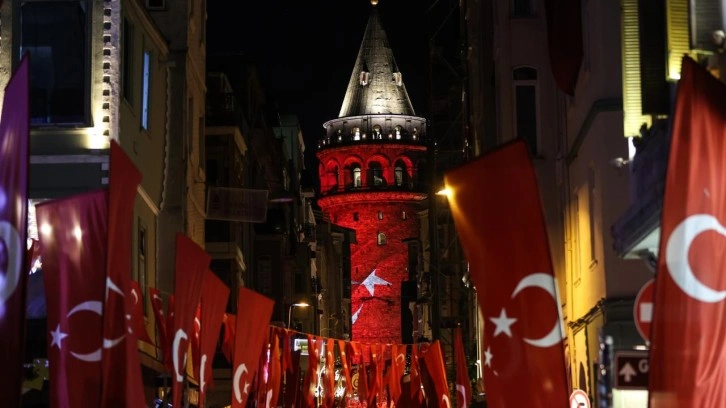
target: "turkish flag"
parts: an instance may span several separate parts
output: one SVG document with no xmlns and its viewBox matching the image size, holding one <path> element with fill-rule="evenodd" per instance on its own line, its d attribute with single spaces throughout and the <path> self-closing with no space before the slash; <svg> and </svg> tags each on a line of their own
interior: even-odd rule
<svg viewBox="0 0 726 408">
<path fill-rule="evenodd" d="M 201 301 L 197 306 L 194 316 L 192 332 L 190 344 L 191 348 L 192 356 L 193 373 L 197 376 L 200 372 L 200 360 L 201 356 L 200 351 L 201 322 Z"/>
<path fill-rule="evenodd" d="M 2 115 L 0 119 L 0 365 L 9 375 L 0 384 L 0 395 L 4 396 L 4 403 L 11 407 L 20 406 L 20 401 L 24 352 L 25 297 L 29 265 L 25 262 L 27 227 L 27 212 L 29 121 L 29 56 L 25 55 L 4 91 Z"/>
<path fill-rule="evenodd" d="M 573 95 L 583 58 L 581 0 L 545 0 L 545 7 L 547 22 L 550 63 L 555 82 L 560 89 L 569 95 Z"/>
<path fill-rule="evenodd" d="M 352 393 L 352 383 L 350 371 L 350 366 L 349 357 L 347 353 L 347 349 L 345 340 L 338 340 L 338 348 L 341 356 L 341 360 L 346 387 L 346 394 Z"/>
<path fill-rule="evenodd" d="M 301 350 L 292 351 L 292 363 L 290 371 L 286 375 L 285 391 L 283 397 L 283 402 L 282 406 L 286 408 L 292 408 L 296 406 L 296 401 L 299 394 L 300 363 Z"/>
<path fill-rule="evenodd" d="M 181 406 L 181 393 L 186 367 L 186 359 L 189 348 L 189 337 L 192 333 L 195 312 L 200 299 L 203 277 L 209 266 L 211 258 L 205 251 L 188 237 L 179 233 L 176 237 L 176 252 L 175 267 L 176 265 L 174 312 L 169 336 L 171 340 L 172 381 L 173 407 Z"/>
<path fill-rule="evenodd" d="M 146 327 L 143 307 L 144 299 L 138 282 L 134 281 L 130 281 L 130 288 L 128 294 L 130 296 L 132 303 L 132 309 L 130 315 L 131 320 L 130 322 L 133 332 L 139 337 L 137 339 L 153 345 L 154 343 L 149 336 Z"/>
<path fill-rule="evenodd" d="M 388 376 L 389 382 L 388 380 L 389 398 L 397 404 L 402 392 L 401 385 L 401 378 L 405 369 L 405 365 L 406 345 L 395 345 L 391 345 L 391 365 L 389 368 Z"/>
<path fill-rule="evenodd" d="M 432 405 L 439 407 L 446 408 L 451 407 L 451 404 L 442 351 L 441 350 L 440 343 L 437 339 L 430 346 L 423 355 L 424 364 L 433 389 L 426 389 L 426 395 Z M 436 404 L 432 403 L 436 400 Z"/>
<path fill-rule="evenodd" d="M 47 313 L 49 373 L 50 383 L 50 399 L 56 408 L 66 408 L 88 406 L 101 406 L 102 369 L 101 359 L 104 346 L 119 347 L 116 339 L 103 339 L 103 307 L 106 289 L 106 267 L 108 196 L 104 189 L 63 199 L 45 202 L 36 206 L 37 225 L 39 226 Z"/>
<path fill-rule="evenodd" d="M 651 329 L 650 368 L 650 407 L 722 407 L 726 398 L 726 322 L 726 240 L 726 205 L 726 167 L 726 87 L 687 56 L 683 61 L 676 101 L 662 215 L 659 257 L 655 285 L 653 322 Z"/>
<path fill-rule="evenodd" d="M 228 313 L 225 313 L 223 317 L 223 329 L 224 327 L 222 346 L 221 346 L 223 354 L 229 363 L 233 363 L 233 356 L 235 336 L 236 322 L 236 315 Z"/>
<path fill-rule="evenodd" d="M 335 360 L 334 356 L 335 340 L 331 338 L 327 338 L 325 346 L 326 360 L 325 385 L 323 407 L 332 408 L 335 402 Z"/>
<path fill-rule="evenodd" d="M 376 398 L 378 395 L 380 386 L 379 379 L 379 373 L 381 368 L 379 363 L 378 352 L 379 344 L 370 344 L 370 369 L 368 381 L 367 396 L 367 401 L 369 406 L 373 406 Z"/>
<path fill-rule="evenodd" d="M 485 348 L 484 377 L 488 392 L 487 401 L 494 406 L 514 406 L 541 407 L 566 406 L 569 399 L 565 365 L 564 332 L 544 221 L 534 169 L 526 146 L 522 140 L 516 140 L 445 174 L 446 187 L 451 191 L 449 202 L 459 237 L 470 265 L 470 273 L 477 290 L 477 297 L 487 322 L 484 332 Z"/>
<path fill-rule="evenodd" d="M 230 293 L 230 289 L 211 271 L 207 269 L 202 286 L 201 298 L 200 323 L 201 328 L 199 353 L 200 351 L 200 365 L 198 374 L 200 393 L 200 408 L 203 408 L 207 388 L 211 387 L 213 377 L 212 364 L 219 334 Z"/>
<path fill-rule="evenodd" d="M 456 327 L 454 330 L 454 346 L 456 370 L 456 379 L 455 386 L 456 392 L 457 408 L 466 408 L 469 404 L 472 398 L 472 394 L 470 381 L 467 368 L 466 356 L 465 354 L 462 336 L 462 331 L 461 327 Z"/>
<path fill-rule="evenodd" d="M 321 339 L 310 334 L 307 335 L 308 343 L 308 365 L 303 384 L 303 406 L 308 407 L 315 407 L 315 392 L 317 388 L 317 383 L 318 377 L 317 375 L 318 367 L 321 357 L 323 345 L 322 339 Z"/>
<path fill-rule="evenodd" d="M 418 405 L 424 402 L 423 396 L 421 388 L 422 384 L 421 372 L 419 354 L 420 356 L 419 348 L 419 344 L 414 344 L 412 347 L 411 361 L 409 375 L 410 373 L 410 389 L 409 402 Z"/>
<path fill-rule="evenodd" d="M 152 307 L 155 318 L 156 326 L 158 333 L 160 348 L 163 357 L 167 355 L 168 340 L 167 333 L 167 323 L 164 311 L 164 306 L 160 291 L 156 288 L 150 286 L 148 289 L 150 294 Z"/>
<path fill-rule="evenodd" d="M 125 295 L 130 292 L 131 260 L 131 236 L 133 221 L 133 211 L 137 188 L 141 180 L 141 174 L 117 142 L 111 141 L 108 213 L 108 248 L 113 248 L 107 255 L 107 282 L 106 299 L 104 307 L 104 339 L 111 339 L 120 343 L 111 347 L 104 346 L 102 354 L 103 383 L 102 390 L 102 407 L 138 407 L 144 405 L 144 395 L 141 377 L 141 367 L 138 351 L 137 336 L 129 319 L 132 315 L 133 299 Z"/>
<path fill-rule="evenodd" d="M 243 287 L 239 287 L 235 332 L 241 335 L 236 335 L 234 340 L 233 367 L 233 381 L 232 408 L 244 408 L 250 395 L 250 389 L 257 370 L 261 350 L 269 329 L 269 323 L 272 312 L 274 301 L 258 293 Z"/>
<path fill-rule="evenodd" d="M 267 389 L 265 401 L 265 408 L 276 408 L 280 393 L 282 376 L 280 345 L 278 336 L 274 335 L 272 339 L 271 348 L 271 352 L 269 368 L 269 375 L 267 383 Z"/>
<path fill-rule="evenodd" d="M 282 354 L 282 372 L 292 371 L 292 353 L 290 330 L 283 328 L 278 328 L 281 334 L 281 344 L 283 349 Z"/>
<path fill-rule="evenodd" d="M 164 362 L 166 369 L 170 372 L 174 370 L 172 358 L 172 352 L 171 350 L 173 345 L 174 333 L 173 329 L 174 325 L 175 301 L 175 294 L 170 294 L 168 298 L 167 305 L 166 323 L 167 331 L 167 343 L 163 346 L 164 352 Z"/>
</svg>

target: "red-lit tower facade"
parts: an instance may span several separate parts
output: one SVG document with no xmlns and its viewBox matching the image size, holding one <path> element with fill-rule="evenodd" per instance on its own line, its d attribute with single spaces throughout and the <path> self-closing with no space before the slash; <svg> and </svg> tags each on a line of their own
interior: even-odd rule
<svg viewBox="0 0 726 408">
<path fill-rule="evenodd" d="M 407 240 L 420 238 L 419 213 L 427 196 L 424 170 L 426 158 L 426 119 L 416 116 L 375 7 L 373 8 L 338 118 L 325 122 L 325 136 L 318 144 L 319 174 L 321 186 L 319 205 L 332 222 L 356 231 L 356 241 L 351 248 L 351 316 L 353 340 L 374 343 L 400 343 L 402 338 L 401 283 L 409 278 Z"/>
</svg>

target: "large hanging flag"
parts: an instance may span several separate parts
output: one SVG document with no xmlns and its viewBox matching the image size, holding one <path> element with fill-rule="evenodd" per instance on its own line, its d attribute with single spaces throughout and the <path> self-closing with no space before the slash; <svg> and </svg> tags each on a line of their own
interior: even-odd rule
<svg viewBox="0 0 726 408">
<path fill-rule="evenodd" d="M 181 402 L 181 390 L 183 386 L 184 376 L 186 369 L 186 360 L 189 348 L 190 335 L 192 334 L 194 316 L 201 294 L 202 283 L 205 272 L 208 270 L 211 258 L 203 249 L 188 237 L 182 234 L 176 234 L 176 256 L 175 263 L 176 267 L 174 313 L 172 317 L 171 329 L 168 334 L 171 341 L 172 382 L 173 406 L 178 407 Z"/>
<path fill-rule="evenodd" d="M 338 346 L 342 367 L 343 375 L 345 379 L 346 391 L 346 395 L 352 393 L 352 381 L 351 377 L 349 361 L 349 357 L 347 353 L 346 341 L 341 339 L 342 340 L 338 340 Z"/>
<path fill-rule="evenodd" d="M 138 340 L 154 345 L 154 343 L 149 336 L 146 327 L 143 309 L 144 300 L 139 283 L 135 281 L 131 281 L 130 288 L 127 295 L 131 297 L 132 305 L 132 310 L 130 315 L 132 328 L 133 332 L 137 335 Z"/>
<path fill-rule="evenodd" d="M 236 314 L 225 313 L 223 317 L 223 325 L 224 331 L 222 343 L 221 347 L 223 354 L 229 363 L 233 363 L 233 357 L 235 340 L 236 322 Z"/>
<path fill-rule="evenodd" d="M 517 140 L 445 174 L 446 185 L 451 193 L 449 201 L 456 227 L 470 266 L 470 273 L 477 290 L 478 300 L 487 321 L 484 334 L 485 346 L 484 377 L 488 392 L 487 399 L 492 406 L 514 406 L 541 407 L 566 406 L 569 400 L 565 365 L 564 332 L 544 221 L 534 169 L 524 142 Z"/>
<path fill-rule="evenodd" d="M 203 408 L 207 389 L 212 385 L 213 374 L 212 371 L 212 364 L 222 322 L 229 297 L 230 290 L 212 271 L 207 270 L 202 284 L 200 318 L 200 365 L 198 374 L 200 394 L 199 401 L 199 407 Z"/>
<path fill-rule="evenodd" d="M 405 369 L 406 345 L 395 345 L 391 345 L 391 366 L 389 367 L 388 374 L 389 381 L 388 382 L 389 396 L 390 400 L 397 404 L 401 395 L 402 390 L 401 387 L 401 378 L 403 375 Z"/>
<path fill-rule="evenodd" d="M 161 293 L 156 287 L 149 287 L 148 289 L 151 297 L 151 303 L 155 319 L 156 326 L 158 334 L 158 338 L 159 344 L 158 346 L 164 359 L 167 354 L 168 341 L 167 330 L 167 320 L 164 311 L 164 305 Z"/>
<path fill-rule="evenodd" d="M 106 289 L 107 215 L 108 208 L 107 191 L 102 190 L 53 201 L 45 202 L 36 206 L 37 224 L 39 228 L 47 310 L 48 350 L 50 389 L 50 398 L 56 408 L 70 408 L 86 406 L 101 406 L 102 363 L 102 349 L 116 347 L 123 338 L 103 338 L 103 307 Z"/>
<path fill-rule="evenodd" d="M 454 330 L 454 346 L 456 370 L 456 377 L 455 386 L 456 392 L 457 408 L 466 408 L 471 400 L 472 396 L 471 385 L 467 369 L 467 365 L 462 336 L 462 331 L 461 327 L 456 327 Z"/>
<path fill-rule="evenodd" d="M 581 0 L 545 0 L 545 7 L 547 22 L 549 52 L 551 69 L 557 86 L 567 94 L 573 95 L 579 71 L 582 64 L 584 52 L 582 38 Z"/>
<path fill-rule="evenodd" d="M 4 258 L 4 262 L 0 262 L 0 365 L 9 375 L 0 384 L 0 390 L 4 403 L 14 407 L 20 405 L 24 348 L 25 297 L 29 265 L 25 263 L 27 227 L 27 213 L 29 122 L 29 58 L 27 54 L 21 61 L 16 72 L 5 89 L 2 114 L 0 118 L 0 255 L 0 260 Z"/>
<path fill-rule="evenodd" d="M 256 374 L 261 349 L 268 332 L 274 301 L 247 288 L 239 287 L 235 332 L 239 334 L 234 337 L 232 396 L 232 408 L 240 408 L 245 407 L 250 394 L 252 384 Z"/>
<path fill-rule="evenodd" d="M 117 142 L 111 141 L 110 164 L 108 226 L 108 247 L 113 249 L 107 253 L 106 299 L 103 312 L 104 316 L 104 339 L 117 339 L 121 344 L 103 348 L 102 357 L 102 407 L 138 407 L 144 405 L 144 395 L 141 377 L 141 368 L 136 334 L 130 320 L 133 308 L 133 299 L 127 296 L 131 286 L 131 236 L 133 221 L 133 211 L 137 188 L 142 179 L 141 174 Z"/>
<path fill-rule="evenodd" d="M 445 367 L 443 359 L 443 354 L 440 346 L 440 342 L 436 339 L 423 355 L 423 359 L 425 366 L 427 375 L 433 388 L 432 390 L 427 389 L 426 394 L 429 401 L 438 401 L 434 406 L 445 408 L 451 407 L 451 401 L 449 393 Z"/>
<path fill-rule="evenodd" d="M 726 279 L 726 242 L 723 238 L 726 234 L 726 166 L 726 87 L 689 58 L 684 58 L 677 94 L 663 207 L 658 268 L 655 285 L 653 325 L 651 329 L 650 368 L 650 408 L 669 407 L 722 407 L 726 398 L 724 379 L 726 375 Z"/>
<path fill-rule="evenodd" d="M 269 370 L 269 375 L 267 383 L 265 401 L 265 408 L 274 408 L 278 406 L 277 404 L 279 397 L 281 388 L 282 376 L 281 359 L 279 337 L 276 335 L 272 336 Z"/>
</svg>

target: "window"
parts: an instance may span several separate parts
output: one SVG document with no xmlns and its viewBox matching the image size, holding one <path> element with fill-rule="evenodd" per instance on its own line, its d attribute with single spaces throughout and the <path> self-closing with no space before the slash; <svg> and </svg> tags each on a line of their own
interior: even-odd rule
<svg viewBox="0 0 726 408">
<path fill-rule="evenodd" d="M 134 29 L 133 25 L 126 17 L 123 22 L 123 26 L 122 33 L 123 37 L 122 52 L 122 95 L 125 99 L 125 100 L 133 105 L 133 76 L 134 36 Z"/>
<path fill-rule="evenodd" d="M 402 129 L 400 125 L 397 125 L 395 128 L 395 138 L 396 140 L 400 140 L 401 138 L 401 131 Z"/>
<path fill-rule="evenodd" d="M 147 273 L 147 253 L 148 249 L 147 244 L 147 238 L 146 229 L 141 220 L 139 220 L 138 235 L 138 274 L 137 279 L 142 293 L 140 295 L 141 299 L 146 299 L 147 297 L 148 278 Z M 144 314 L 146 315 L 146 302 L 142 302 Z"/>
<path fill-rule="evenodd" d="M 383 220 L 384 216 L 383 217 L 383 213 L 382 211 L 378 211 L 378 218 L 379 220 Z"/>
<path fill-rule="evenodd" d="M 368 186 L 372 186 L 379 187 L 385 185 L 385 180 L 383 177 L 383 169 L 380 163 L 374 162 L 369 163 L 369 175 Z"/>
<path fill-rule="evenodd" d="M 146 0 L 146 7 L 153 10 L 156 9 L 164 9 L 166 6 L 166 1 L 164 0 Z"/>
<path fill-rule="evenodd" d="M 356 165 L 353 169 L 352 174 L 353 172 L 353 187 L 361 187 L 362 183 L 361 176 L 361 169 L 360 167 Z"/>
<path fill-rule="evenodd" d="M 142 65 L 142 98 L 141 125 L 143 129 L 148 129 L 149 123 L 148 124 L 149 116 L 150 92 L 150 70 L 151 56 L 149 51 L 144 51 Z"/>
<path fill-rule="evenodd" d="M 515 133 L 516 137 L 524 140 L 528 146 L 531 154 L 535 155 L 539 153 L 538 138 L 538 114 L 537 91 L 537 70 L 529 67 L 516 68 L 513 72 L 515 105 Z"/>
<path fill-rule="evenodd" d="M 88 63 L 88 21 L 86 12 L 88 5 L 85 1 L 27 1 L 21 3 L 20 16 L 20 27 L 19 56 L 29 52 L 32 62 L 30 69 L 30 106 L 31 124 L 88 123 L 89 82 Z"/>
<path fill-rule="evenodd" d="M 403 185 L 403 170 L 400 166 L 396 166 L 394 171 L 395 179 L 395 185 L 399 187 Z"/>
<path fill-rule="evenodd" d="M 380 246 L 386 245 L 387 244 L 386 235 L 382 232 L 378 232 L 377 237 L 377 244 Z"/>
<path fill-rule="evenodd" d="M 354 212 L 353 215 L 353 220 L 355 221 L 359 221 L 359 214 L 358 212 Z"/>
<path fill-rule="evenodd" d="M 533 0 L 512 0 L 512 17 L 528 17 L 534 15 L 534 4 Z"/>
<path fill-rule="evenodd" d="M 373 139 L 382 139 L 382 136 L 381 129 L 380 125 L 375 125 L 373 128 Z"/>
<path fill-rule="evenodd" d="M 407 219 L 407 215 L 406 211 L 402 211 L 401 214 L 401 218 L 402 220 L 406 220 Z"/>
<path fill-rule="evenodd" d="M 360 135 L 360 129 L 359 127 L 355 127 L 354 129 L 353 127 L 353 136 L 354 134 L 353 140 L 358 141 L 359 141 L 361 136 Z"/>
</svg>

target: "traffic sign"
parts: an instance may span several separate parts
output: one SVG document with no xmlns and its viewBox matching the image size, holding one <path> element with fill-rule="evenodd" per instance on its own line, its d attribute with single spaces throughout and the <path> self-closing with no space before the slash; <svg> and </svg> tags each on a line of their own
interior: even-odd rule
<svg viewBox="0 0 726 408">
<path fill-rule="evenodd" d="M 644 390 L 648 388 L 649 372 L 649 360 L 647 351 L 615 351 L 615 369 L 614 371 L 616 375 L 614 388 L 623 389 L 639 389 Z"/>
<path fill-rule="evenodd" d="M 637 330 L 646 342 L 650 341 L 650 332 L 653 315 L 654 283 L 654 278 L 645 283 L 636 296 L 634 304 L 634 319 Z"/>
<path fill-rule="evenodd" d="M 584 391 L 579 389 L 575 389 L 572 393 L 570 397 L 570 408 L 591 408 L 591 404 L 588 395 Z"/>
</svg>

